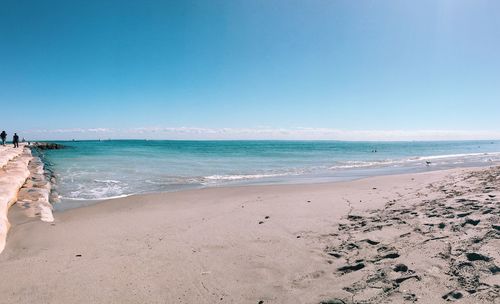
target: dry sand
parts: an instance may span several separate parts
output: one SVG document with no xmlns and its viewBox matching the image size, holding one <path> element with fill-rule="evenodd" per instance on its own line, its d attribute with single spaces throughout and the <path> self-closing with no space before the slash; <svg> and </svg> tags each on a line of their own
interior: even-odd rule
<svg viewBox="0 0 500 304">
<path fill-rule="evenodd" d="M 324 303 L 443 303 L 456 300 L 460 303 L 499 303 L 500 224 L 499 220 L 500 168 L 484 169 L 459 169 L 416 174 L 378 177 L 340 183 L 219 188 L 135 196 L 103 202 L 93 206 L 56 213 L 53 224 L 26 219 L 14 205 L 9 215 L 13 225 L 5 251 L 0 257 L 0 303 Z"/>
</svg>

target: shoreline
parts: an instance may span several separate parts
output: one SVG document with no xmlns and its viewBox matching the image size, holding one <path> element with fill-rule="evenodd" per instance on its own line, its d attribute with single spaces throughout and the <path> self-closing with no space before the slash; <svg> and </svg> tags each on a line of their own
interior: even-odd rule
<svg viewBox="0 0 500 304">
<path fill-rule="evenodd" d="M 86 207 L 101 203 L 110 200 L 121 199 L 130 197 L 143 196 L 190 191 L 194 191 L 206 189 L 212 189 L 250 187 L 283 186 L 293 186 L 312 185 L 333 184 L 351 182 L 366 179 L 388 176 L 400 176 L 416 174 L 423 174 L 435 172 L 451 172 L 457 170 L 479 170 L 494 166 L 499 166 L 500 162 L 494 162 L 481 165 L 474 164 L 452 167 L 440 167 L 436 168 L 430 167 L 416 168 L 404 168 L 400 171 L 390 171 L 394 168 L 376 168 L 386 171 L 375 174 L 351 174 L 351 176 L 340 179 L 333 177 L 313 177 L 305 178 L 300 176 L 295 180 L 291 179 L 273 182 L 267 182 L 263 180 L 257 180 L 239 181 L 232 183 L 213 185 L 206 185 L 180 188 L 171 190 L 124 194 L 113 197 L 89 199 L 81 198 L 75 198 L 57 197 L 58 202 L 53 202 L 54 213 L 62 212 L 73 209 Z M 65 203 L 67 205 L 71 204 L 75 206 L 64 207 Z M 370 168 L 368 171 L 375 170 Z"/>
<path fill-rule="evenodd" d="M 46 151 L 47 159 L 53 164 L 58 176 L 57 188 L 62 197 L 72 199 L 97 199 L 135 193 L 146 193 L 224 185 L 261 184 L 292 184 L 355 179 L 361 177 L 459 167 L 487 165 L 500 161 L 500 143 L 481 142 L 475 141 L 463 142 L 409 143 L 380 143 L 376 144 L 335 142 L 285 142 L 273 143 L 263 141 L 233 142 L 227 143 L 198 141 L 188 142 L 157 141 L 147 144 L 125 141 L 106 141 L 98 144 L 86 142 L 65 142 L 66 149 Z M 426 166 L 427 161 L 431 162 L 430 166 Z"/>
<path fill-rule="evenodd" d="M 478 281 L 487 284 L 470 294 L 456 277 L 445 274 L 447 265 L 456 265 L 442 257 L 436 257 L 444 245 L 463 241 L 463 228 L 470 235 L 479 235 L 488 230 L 498 211 L 498 202 L 488 196 L 498 194 L 498 179 L 492 179 L 495 188 L 486 194 L 474 189 L 482 185 L 481 180 L 498 173 L 498 167 L 487 167 L 372 177 L 354 181 L 318 184 L 253 186 L 209 188 L 132 196 L 104 201 L 90 206 L 57 212 L 55 222 L 50 224 L 29 220 L 18 221 L 17 212 L 12 213 L 13 228 L 9 236 L 9 245 L 0 257 L 0 267 L 11 280 L 0 283 L 0 292 L 8 302 L 27 303 L 37 301 L 56 303 L 118 302 L 123 303 L 192 303 L 315 303 L 335 299 L 348 303 L 355 301 L 405 303 L 413 297 L 420 303 L 446 303 L 443 297 L 462 296 L 461 303 L 494 303 L 487 295 L 497 293 L 494 276 L 478 274 Z M 470 216 L 447 219 L 445 213 L 430 217 L 438 206 L 428 206 L 430 201 L 455 203 L 462 195 L 485 196 L 484 207 L 473 203 Z M 475 251 L 498 264 L 500 258 L 492 251 L 498 239 L 493 238 L 475 244 L 483 246 Z M 390 270 L 398 263 L 407 266 L 406 273 Z M 439 221 L 448 221 L 444 229 L 426 225 Z M 388 259 L 380 259 L 382 253 L 372 250 L 386 246 Z M 460 226 L 465 219 L 480 220 L 480 224 Z M 461 214 L 463 206 L 450 205 L 452 214 Z M 448 222 L 457 220 L 459 235 L 454 232 Z M 378 225 L 379 220 L 389 225 L 369 231 L 364 230 Z M 472 214 L 485 208 L 493 208 L 489 214 Z M 406 247 L 424 251 L 416 257 Z M 480 262 L 469 262 L 474 269 L 483 267 Z M 464 187 L 473 192 L 456 191 Z M 444 237 L 444 241 L 425 241 Z M 397 235 L 411 233 L 402 238 Z"/>
</svg>

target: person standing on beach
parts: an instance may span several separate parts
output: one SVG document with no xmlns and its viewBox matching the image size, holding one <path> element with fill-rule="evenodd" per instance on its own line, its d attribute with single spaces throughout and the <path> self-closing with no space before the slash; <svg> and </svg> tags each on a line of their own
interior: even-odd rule
<svg viewBox="0 0 500 304">
<path fill-rule="evenodd" d="M 5 146 L 6 136 L 7 138 L 7 133 L 4 131 L 3 130 L 0 134 L 0 137 L 2 141 L 2 145 Z"/>
<path fill-rule="evenodd" d="M 14 147 L 17 148 L 19 147 L 19 137 L 16 132 L 15 134 L 14 132 L 13 141 Z"/>
</svg>

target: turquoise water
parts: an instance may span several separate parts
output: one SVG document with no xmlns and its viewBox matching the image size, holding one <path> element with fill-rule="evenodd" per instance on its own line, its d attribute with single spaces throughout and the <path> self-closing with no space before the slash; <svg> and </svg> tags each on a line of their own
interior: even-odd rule
<svg viewBox="0 0 500 304">
<path fill-rule="evenodd" d="M 69 204 L 73 201 L 82 200 L 96 200 L 133 194 L 226 185 L 286 183 L 346 180 L 373 175 L 421 171 L 464 166 L 488 165 L 500 161 L 500 141 L 428 142 L 349 142 L 327 141 L 152 141 L 125 140 L 121 141 L 98 141 L 58 142 L 69 147 L 67 149 L 46 151 L 45 156 L 57 176 L 56 188 L 64 203 Z M 426 161 L 432 162 L 427 166 Z"/>
</svg>

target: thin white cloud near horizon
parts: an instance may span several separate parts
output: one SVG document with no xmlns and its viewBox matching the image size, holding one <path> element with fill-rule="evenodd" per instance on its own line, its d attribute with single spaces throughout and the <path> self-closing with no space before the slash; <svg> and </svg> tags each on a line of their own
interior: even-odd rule
<svg viewBox="0 0 500 304">
<path fill-rule="evenodd" d="M 305 127 L 289 128 L 271 128 L 267 127 L 257 128 L 210 128 L 188 127 L 143 127 L 139 128 L 116 129 L 112 128 L 82 128 L 26 130 L 18 133 L 28 140 L 68 140 L 75 139 L 79 140 L 92 139 L 137 139 L 208 140 L 295 140 L 331 140 L 354 141 L 412 141 L 435 140 L 500 140 L 500 131 L 440 130 L 344 130 L 328 128 L 309 128 Z"/>
</svg>

